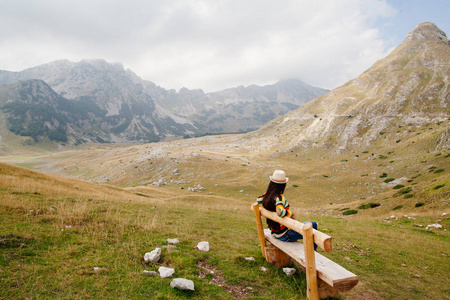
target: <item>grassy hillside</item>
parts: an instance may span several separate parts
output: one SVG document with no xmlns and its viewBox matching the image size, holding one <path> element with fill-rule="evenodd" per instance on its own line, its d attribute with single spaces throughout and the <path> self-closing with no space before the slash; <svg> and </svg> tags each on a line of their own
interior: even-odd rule
<svg viewBox="0 0 450 300">
<path fill-rule="evenodd" d="M 156 299 L 205 298 L 305 299 L 305 284 L 304 272 L 299 272 L 293 277 L 286 277 L 282 271 L 267 264 L 261 256 L 253 216 L 250 207 L 253 197 L 244 193 L 226 196 L 235 192 L 230 186 L 223 188 L 223 195 L 208 195 L 207 191 L 193 193 L 181 188 L 143 186 L 123 189 L 40 173 L 1 163 L 0 168 L 1 221 L 0 230 L 0 279 L 1 283 L 0 298 L 10 299 L 41 298 L 75 299 L 98 298 L 152 298 Z M 291 185 L 285 193 L 301 220 L 313 219 L 318 221 L 323 231 L 333 236 L 334 253 L 326 255 L 360 276 L 360 283 L 353 291 L 340 295 L 344 299 L 447 299 L 450 295 L 447 278 L 450 243 L 448 232 L 443 230 L 427 230 L 416 225 L 440 223 L 445 229 L 449 228 L 449 217 L 426 212 L 425 207 L 419 207 L 416 216 L 385 220 L 362 212 L 348 217 L 332 217 L 318 211 L 301 209 L 304 202 L 298 198 L 298 189 Z M 159 266 L 170 266 L 176 269 L 175 277 L 183 277 L 195 281 L 196 292 L 181 292 L 170 288 L 170 280 L 142 275 L 143 270 L 157 271 Z M 164 249 L 160 263 L 145 263 L 142 256 L 157 247 Z M 200 252 L 195 247 L 199 241 L 210 241 L 211 252 Z M 246 185 L 248 189 L 264 189 L 267 180 L 262 179 Z M 168 245 L 167 238 L 179 238 L 180 244 Z M 259 266 L 267 267 L 268 272 L 260 271 Z M 244 257 L 254 257 L 256 261 L 247 261 Z M 380 207 L 366 210 L 376 211 Z M 294 176 L 291 180 L 298 183 Z"/>
</svg>

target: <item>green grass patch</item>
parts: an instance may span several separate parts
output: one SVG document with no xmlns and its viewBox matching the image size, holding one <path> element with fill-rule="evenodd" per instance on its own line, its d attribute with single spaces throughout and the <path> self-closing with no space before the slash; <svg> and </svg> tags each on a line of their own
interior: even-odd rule
<svg viewBox="0 0 450 300">
<path fill-rule="evenodd" d="M 385 178 L 389 175 L 387 173 L 383 173 L 383 174 L 378 177 L 380 178 Z"/>
<path fill-rule="evenodd" d="M 394 197 L 410 193 L 412 190 L 412 188 L 410 187 L 405 187 L 407 188 L 403 188 L 399 190 L 399 191 L 394 194 Z"/>
<path fill-rule="evenodd" d="M 399 205 L 395 207 L 394 206 L 393 210 L 398 210 L 404 207 L 403 205 Z"/>
<path fill-rule="evenodd" d="M 414 194 L 407 194 L 405 195 L 404 196 L 405 199 L 413 198 L 414 196 Z"/>
<path fill-rule="evenodd" d="M 425 205 L 425 203 L 421 202 L 419 202 L 415 204 L 415 207 L 420 207 Z"/>
<path fill-rule="evenodd" d="M 393 189 L 400 189 L 406 186 L 403 186 L 405 185 L 399 184 L 395 186 L 394 185 Z"/>
<path fill-rule="evenodd" d="M 380 203 L 375 203 L 371 202 L 366 204 L 365 204 L 358 207 L 360 209 L 365 209 L 374 208 L 380 206 Z"/>
<path fill-rule="evenodd" d="M 393 181 L 396 179 L 392 178 L 388 178 L 384 180 L 384 183 L 388 183 Z"/>
<path fill-rule="evenodd" d="M 343 215 L 351 215 L 356 214 L 359 212 L 356 210 L 347 210 L 343 212 Z"/>
<path fill-rule="evenodd" d="M 439 170 L 435 170 L 434 173 L 436 174 L 441 173 L 445 171 L 444 169 L 437 169 Z"/>
</svg>

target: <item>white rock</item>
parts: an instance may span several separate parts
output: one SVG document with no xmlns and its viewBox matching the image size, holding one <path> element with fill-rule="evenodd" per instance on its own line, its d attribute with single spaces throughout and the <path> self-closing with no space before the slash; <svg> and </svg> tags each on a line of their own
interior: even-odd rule
<svg viewBox="0 0 450 300">
<path fill-rule="evenodd" d="M 209 243 L 210 242 L 204 241 L 198 243 L 197 248 L 201 251 L 209 252 L 208 251 L 210 250 Z"/>
<path fill-rule="evenodd" d="M 426 228 L 426 230 L 431 229 L 441 229 L 442 227 L 442 225 L 438 224 L 431 224 L 430 226 L 429 224 Z"/>
<path fill-rule="evenodd" d="M 252 257 L 245 257 L 245 260 L 249 261 L 253 261 L 256 259 Z"/>
<path fill-rule="evenodd" d="M 179 243 L 179 239 L 177 238 L 173 238 L 175 239 L 167 239 L 167 242 L 170 244 L 174 244 Z"/>
<path fill-rule="evenodd" d="M 291 276 L 295 274 L 296 270 L 295 268 L 283 268 L 283 272 L 288 276 Z"/>
<path fill-rule="evenodd" d="M 448 214 L 447 213 L 443 213 L 442 216 L 447 216 Z"/>
<path fill-rule="evenodd" d="M 176 271 L 172 268 L 162 267 L 161 266 L 158 270 L 159 273 L 161 278 L 167 278 L 172 276 L 175 272 Z"/>
<path fill-rule="evenodd" d="M 174 278 L 170 284 L 171 287 L 174 288 L 182 290 L 189 290 L 194 291 L 195 287 L 194 288 L 194 283 L 193 281 L 182 278 Z"/>
<path fill-rule="evenodd" d="M 161 248 L 157 248 L 151 252 L 145 253 L 144 257 L 144 261 L 147 262 L 147 261 L 156 262 L 160 259 L 161 253 Z"/>
<path fill-rule="evenodd" d="M 264 272 L 268 271 L 266 270 L 268 269 L 263 266 L 262 265 L 259 269 Z"/>
<path fill-rule="evenodd" d="M 99 267 L 94 267 L 93 270 L 95 271 L 99 271 L 102 269 Z"/>
<path fill-rule="evenodd" d="M 144 274 L 148 276 L 159 276 L 159 275 L 158 273 L 154 271 L 150 271 L 144 270 L 143 273 Z"/>
</svg>

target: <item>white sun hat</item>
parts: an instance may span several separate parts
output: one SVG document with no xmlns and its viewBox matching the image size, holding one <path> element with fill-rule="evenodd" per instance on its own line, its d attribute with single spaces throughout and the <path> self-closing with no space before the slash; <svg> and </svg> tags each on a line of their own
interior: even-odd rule
<svg viewBox="0 0 450 300">
<path fill-rule="evenodd" d="M 285 183 L 290 179 L 288 177 L 287 179 L 285 172 L 281 170 L 275 170 L 272 176 L 269 177 L 272 182 L 280 184 Z"/>
</svg>

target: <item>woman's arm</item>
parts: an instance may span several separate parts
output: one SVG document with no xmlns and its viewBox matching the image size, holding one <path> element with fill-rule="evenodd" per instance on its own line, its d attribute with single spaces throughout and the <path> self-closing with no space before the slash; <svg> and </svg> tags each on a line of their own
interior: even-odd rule
<svg viewBox="0 0 450 300">
<path fill-rule="evenodd" d="M 278 216 L 283 217 L 292 217 L 293 215 L 291 211 L 289 209 L 290 207 L 284 196 L 281 196 L 281 200 L 280 197 L 278 197 L 276 199 L 276 211 Z"/>
</svg>

